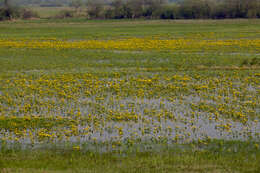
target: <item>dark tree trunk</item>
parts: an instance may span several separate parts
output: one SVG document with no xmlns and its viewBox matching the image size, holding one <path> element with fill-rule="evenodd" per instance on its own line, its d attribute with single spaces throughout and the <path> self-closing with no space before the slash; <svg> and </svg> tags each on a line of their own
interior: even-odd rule
<svg viewBox="0 0 260 173">
<path fill-rule="evenodd" d="M 9 0 L 4 0 L 4 5 L 6 8 L 9 7 Z"/>
</svg>

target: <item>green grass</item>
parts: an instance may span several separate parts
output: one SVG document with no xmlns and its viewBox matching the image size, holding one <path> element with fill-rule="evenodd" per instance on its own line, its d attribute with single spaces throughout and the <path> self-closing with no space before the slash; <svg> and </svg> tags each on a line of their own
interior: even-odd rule
<svg viewBox="0 0 260 173">
<path fill-rule="evenodd" d="M 228 66 L 241 66 L 245 60 L 251 61 L 252 59 L 260 57 L 260 55 L 252 54 L 251 53 L 247 54 L 243 53 L 239 54 L 219 53 L 207 53 L 203 54 L 190 53 L 152 52 L 139 52 L 135 53 L 127 51 L 113 51 L 91 50 L 63 50 L 59 51 L 50 49 L 45 50 L 15 49 L 1 49 L 0 54 L 0 60 L 3 65 L 0 71 L 4 73 L 14 71 L 47 70 L 52 70 L 56 71 L 63 70 L 71 70 L 84 71 L 93 70 L 97 72 L 101 72 L 107 68 L 109 70 L 119 68 L 126 69 L 145 68 L 160 67 L 167 68 L 171 71 L 181 70 L 197 70 L 199 67 L 204 66 L 209 68 L 219 66 L 223 67 Z"/>
<path fill-rule="evenodd" d="M 233 39 L 244 38 L 259 38 L 260 34 L 259 29 L 260 25 L 260 21 L 256 19 L 248 20 L 245 19 L 241 20 L 193 20 L 153 20 L 149 21 L 141 20 L 99 20 L 101 21 L 82 19 L 68 19 L 60 20 L 56 19 L 46 20 L 42 20 L 7 22 L 0 23 L 0 38 L 40 38 L 53 37 L 63 39 L 109 39 L 114 38 L 137 37 L 142 37 L 157 36 L 167 38 L 210 38 L 214 39 L 218 38 L 220 39 L 229 38 Z"/>
<path fill-rule="evenodd" d="M 0 128 L 3 129 L 7 129 L 11 131 L 16 129 L 35 128 L 50 128 L 54 127 L 65 126 L 63 125 L 69 126 L 73 124 L 73 120 L 66 120 L 62 119 L 62 120 L 50 118 L 37 117 L 35 118 L 19 118 L 15 117 L 17 118 L 9 118 L 2 120 L 0 120 Z"/>
<path fill-rule="evenodd" d="M 221 50 L 214 52 L 196 52 L 148 51 L 127 51 L 68 49 L 64 50 L 44 49 L 30 49 L 0 48 L 0 82 L 9 80 L 26 78 L 27 82 L 44 77 L 51 80 L 57 76 L 75 75 L 75 79 L 82 80 L 78 74 L 89 74 L 100 78 L 99 83 L 103 79 L 119 80 L 114 75 L 119 74 L 122 79 L 149 78 L 156 76 L 170 77 L 177 74 L 194 76 L 201 75 L 201 81 L 205 79 L 227 75 L 231 78 L 235 72 L 237 78 L 241 77 L 240 81 L 248 76 L 258 76 L 253 74 L 260 74 L 259 64 L 251 62 L 257 62 L 260 57 L 260 53 L 243 50 L 235 52 L 221 52 Z M 11 148 L 4 147 L 4 142 L 0 140 L 0 172 L 127 172 L 210 172 L 214 173 L 223 172 L 260 172 L 260 151 L 256 144 L 259 144 L 259 138 L 255 140 L 242 141 L 222 141 L 214 140 L 207 145 L 199 143 L 184 145 L 179 145 L 175 148 L 170 145 L 154 151 L 138 151 L 138 147 L 128 151 L 111 151 L 103 153 L 95 152 L 86 147 L 76 151 L 71 147 L 65 148 L 52 147 L 25 149 L 20 145 L 13 144 Z M 208 39 L 260 39 L 260 20 L 179 20 L 175 21 L 161 20 L 106 20 L 66 19 L 62 20 L 52 19 L 47 19 L 28 21 L 8 21 L 0 23 L 0 39 L 43 39 L 56 38 L 62 40 L 100 39 L 113 39 L 135 37 L 165 38 Z M 0 114 L 7 117 L 0 120 L 0 135 L 8 130 L 44 128 L 48 129 L 75 125 L 71 119 L 64 119 L 60 120 L 42 117 L 25 120 L 21 115 L 12 114 L 15 118 L 3 114 L 10 110 L 1 110 L 8 103 L 0 102 Z M 0 100 L 3 93 L 11 95 L 17 91 L 12 88 L 5 88 L 0 85 Z M 49 15 L 56 13 L 55 9 L 50 9 Z M 102 105 L 102 101 L 97 103 L 97 107 Z M 259 84 L 259 80 L 255 80 L 255 85 Z M 240 103 L 233 100 L 235 105 Z M 41 14 L 44 18 L 49 16 Z M 259 112 L 254 114 L 259 117 Z M 38 80 L 35 84 L 41 84 Z M 31 99 L 28 95 L 27 101 Z"/>
<path fill-rule="evenodd" d="M 155 172 L 195 172 L 199 173 L 206 172 L 218 173 L 229 172 L 247 172 L 256 173 L 260 171 L 260 152 L 248 143 L 234 142 L 228 142 L 225 146 L 221 146 L 221 141 L 216 141 L 212 144 L 212 147 L 206 150 L 190 149 L 184 150 L 172 149 L 156 152 L 145 152 L 123 153 L 98 153 L 78 151 L 68 150 L 38 150 L 34 151 L 6 150 L 0 153 L 0 170 L 2 167 L 2 172 L 104 172 L 104 170 L 107 172 Z"/>
</svg>

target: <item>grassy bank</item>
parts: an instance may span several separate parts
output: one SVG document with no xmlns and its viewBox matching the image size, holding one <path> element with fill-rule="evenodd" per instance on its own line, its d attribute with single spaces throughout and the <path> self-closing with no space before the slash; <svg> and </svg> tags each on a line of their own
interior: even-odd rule
<svg viewBox="0 0 260 173">
<path fill-rule="evenodd" d="M 200 150 L 198 147 L 190 146 L 183 150 L 177 149 L 168 149 L 149 152 L 125 152 L 103 153 L 89 152 L 78 150 L 34 150 L 30 151 L 12 150 L 5 150 L 0 153 L 0 167 L 2 172 L 104 172 L 104 170 L 107 172 L 201 172 L 210 172 L 214 173 L 223 172 L 239 172 L 243 173 L 250 172 L 259 172 L 260 154 L 259 148 L 255 147 L 252 143 L 216 141 L 207 145 L 200 145 Z"/>
</svg>

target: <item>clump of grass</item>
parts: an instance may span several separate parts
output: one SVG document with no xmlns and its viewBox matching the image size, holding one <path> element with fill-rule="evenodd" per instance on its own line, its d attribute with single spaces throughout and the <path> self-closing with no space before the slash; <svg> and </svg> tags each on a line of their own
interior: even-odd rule
<svg viewBox="0 0 260 173">
<path fill-rule="evenodd" d="M 69 126 L 73 124 L 74 122 L 71 120 L 64 118 L 61 119 L 57 118 L 49 117 L 51 118 L 38 117 L 34 117 L 26 116 L 24 117 L 0 117 L 0 128 L 2 129 L 6 129 L 10 130 L 19 129 L 38 128 L 49 128 L 61 126 Z"/>
<path fill-rule="evenodd" d="M 256 57 L 252 59 L 246 59 L 242 61 L 241 66 L 259 66 L 260 64 L 260 58 L 256 58 Z"/>
</svg>

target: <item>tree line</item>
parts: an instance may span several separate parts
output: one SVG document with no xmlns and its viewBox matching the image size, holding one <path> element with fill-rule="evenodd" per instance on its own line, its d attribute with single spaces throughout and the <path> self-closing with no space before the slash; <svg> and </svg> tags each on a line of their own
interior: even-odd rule
<svg viewBox="0 0 260 173">
<path fill-rule="evenodd" d="M 7 0 L 0 0 L 0 21 L 3 20 L 7 20 L 14 19 L 18 18 L 27 19 L 35 17 L 38 17 L 38 15 L 34 12 L 28 9 L 24 8 L 20 8 L 16 6 L 14 6 L 11 2 L 13 1 Z"/>
<path fill-rule="evenodd" d="M 78 10 L 84 9 L 85 17 L 89 19 L 135 19 L 139 18 L 152 19 L 214 19 L 237 18 L 260 18 L 260 0 L 170 0 L 172 1 L 164 0 L 66 0 L 66 5 L 71 7 L 73 9 L 61 12 L 65 15 L 60 17 L 75 17 Z M 2 11 L 10 10 L 9 0 L 2 0 L 3 7 L 0 10 L 0 20 L 2 15 L 7 15 Z M 26 0 L 29 2 L 41 2 L 41 0 Z M 50 0 L 47 2 L 57 2 L 54 0 Z M 10 13 L 15 13 L 11 11 Z"/>
<path fill-rule="evenodd" d="M 214 19 L 237 18 L 260 18 L 260 0 L 175 0 L 172 4 L 168 1 L 164 0 L 114 0 L 108 4 L 101 0 L 90 0 L 85 4 L 88 9 L 89 18 L 119 19 L 130 18 L 136 18 L 159 19 Z M 79 8 L 85 5 L 81 0 L 73 0 L 70 5 Z"/>
</svg>

